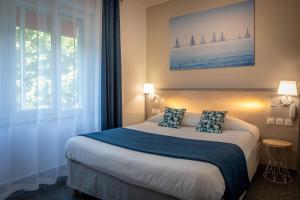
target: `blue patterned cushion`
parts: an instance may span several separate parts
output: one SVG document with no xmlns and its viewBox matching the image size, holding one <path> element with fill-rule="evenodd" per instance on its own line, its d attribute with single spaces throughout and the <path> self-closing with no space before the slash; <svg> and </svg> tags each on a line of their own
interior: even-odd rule
<svg viewBox="0 0 300 200">
<path fill-rule="evenodd" d="M 203 111 L 202 114 L 200 121 L 196 129 L 196 130 L 200 132 L 215 133 L 222 133 L 224 122 L 225 116 L 226 118 L 227 111 Z"/>
<path fill-rule="evenodd" d="M 162 120 L 159 124 L 159 126 L 167 127 L 172 128 L 180 128 L 180 125 L 182 121 L 184 115 L 186 111 L 186 109 L 178 109 L 170 108 L 166 107 L 164 113 L 163 119 Z"/>
</svg>

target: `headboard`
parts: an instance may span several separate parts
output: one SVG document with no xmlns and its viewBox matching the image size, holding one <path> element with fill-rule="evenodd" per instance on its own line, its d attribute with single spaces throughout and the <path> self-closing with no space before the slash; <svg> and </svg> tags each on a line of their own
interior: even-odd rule
<svg viewBox="0 0 300 200">
<path fill-rule="evenodd" d="M 246 121 L 257 126 L 260 130 L 261 134 L 261 138 L 274 138 L 285 139 L 293 142 L 293 145 L 290 158 L 288 162 L 289 167 L 293 169 L 297 169 L 298 134 L 298 120 L 294 120 L 294 126 L 292 127 L 269 125 L 266 124 L 267 116 L 287 118 L 289 117 L 289 108 L 281 106 L 279 107 L 271 107 L 272 102 L 275 103 L 279 100 L 275 90 L 267 89 L 160 89 L 156 91 L 156 96 L 154 100 L 147 98 L 146 103 L 146 118 L 154 115 L 159 109 L 162 113 L 165 106 L 180 108 L 186 108 L 188 112 L 202 112 L 202 110 L 228 110 L 228 115 L 233 116 Z M 266 157 L 263 150 L 262 153 L 262 162 L 266 162 Z M 298 100 L 296 100 L 297 106 L 298 104 Z"/>
</svg>

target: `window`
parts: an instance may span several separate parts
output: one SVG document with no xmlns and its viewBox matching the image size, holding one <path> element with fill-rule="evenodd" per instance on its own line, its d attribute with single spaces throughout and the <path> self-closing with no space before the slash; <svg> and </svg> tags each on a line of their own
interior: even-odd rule
<svg viewBox="0 0 300 200">
<path fill-rule="evenodd" d="M 59 20 L 56 19 L 54 24 L 50 13 L 37 13 L 32 8 L 24 6 L 18 6 L 16 12 L 16 92 L 16 107 L 18 111 L 27 111 L 39 109 L 48 110 L 71 110 L 80 108 L 80 78 L 79 74 L 80 68 L 80 53 L 79 49 L 80 45 L 80 20 L 72 20 L 65 15 L 59 15 Z"/>
<path fill-rule="evenodd" d="M 99 131 L 101 123 L 100 116 L 101 91 L 99 90 L 101 82 L 101 32 L 102 0 L 0 0 L 0 112 L 0 199 L 4 199 L 10 194 L 20 189 L 24 190 L 47 183 L 51 180 L 55 181 L 65 170 L 60 170 L 66 161 L 63 159 L 64 151 L 63 147 L 68 139 L 80 133 Z"/>
<path fill-rule="evenodd" d="M 70 109 L 79 108 L 79 75 L 78 77 L 79 71 L 79 44 L 78 37 L 75 37 L 75 35 L 78 35 L 78 28 L 73 32 L 68 33 L 68 30 L 72 30 L 73 25 L 71 21 L 66 20 L 62 20 L 62 24 L 61 28 L 64 30 L 65 34 L 61 36 L 60 40 L 61 46 L 61 101 L 61 105 L 62 109 Z"/>
</svg>

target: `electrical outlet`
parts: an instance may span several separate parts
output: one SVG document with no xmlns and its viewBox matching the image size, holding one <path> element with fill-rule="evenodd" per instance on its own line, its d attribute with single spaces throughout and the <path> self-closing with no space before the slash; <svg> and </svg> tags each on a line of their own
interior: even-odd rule
<svg viewBox="0 0 300 200">
<path fill-rule="evenodd" d="M 276 125 L 281 126 L 285 125 L 284 124 L 284 119 L 282 118 L 276 118 Z"/>
<path fill-rule="evenodd" d="M 289 118 L 285 119 L 285 126 L 293 126 L 294 125 L 292 119 L 287 119 Z"/>
<path fill-rule="evenodd" d="M 267 117 L 267 124 L 271 125 L 275 125 L 275 118 L 273 117 Z"/>
</svg>

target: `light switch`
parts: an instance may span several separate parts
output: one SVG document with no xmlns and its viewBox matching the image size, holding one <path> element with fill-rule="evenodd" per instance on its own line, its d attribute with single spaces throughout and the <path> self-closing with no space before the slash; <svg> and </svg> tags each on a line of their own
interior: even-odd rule
<svg viewBox="0 0 300 200">
<path fill-rule="evenodd" d="M 274 125 L 275 125 L 275 118 L 273 117 L 267 117 L 267 124 Z"/>
<path fill-rule="evenodd" d="M 282 118 L 276 118 L 276 125 L 281 126 L 285 125 L 284 124 L 284 119 Z"/>
<path fill-rule="evenodd" d="M 289 118 L 285 119 L 285 126 L 293 126 L 294 125 L 292 119 L 287 119 Z"/>
</svg>

